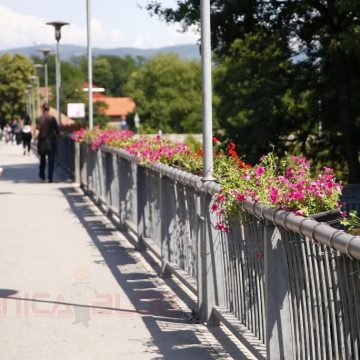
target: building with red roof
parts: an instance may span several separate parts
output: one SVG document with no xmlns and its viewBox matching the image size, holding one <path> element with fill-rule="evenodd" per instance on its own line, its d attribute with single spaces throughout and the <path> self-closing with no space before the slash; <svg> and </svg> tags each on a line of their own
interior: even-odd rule
<svg viewBox="0 0 360 360">
<path fill-rule="evenodd" d="M 116 97 L 108 96 L 103 93 L 106 89 L 96 86 L 94 83 L 93 88 L 93 102 L 101 101 L 106 104 L 106 108 L 104 108 L 104 114 L 109 117 L 111 122 L 119 122 L 126 117 L 127 114 L 135 111 L 136 105 L 134 101 L 131 97 Z M 88 83 L 84 83 L 83 87 L 83 91 L 88 91 Z"/>
</svg>

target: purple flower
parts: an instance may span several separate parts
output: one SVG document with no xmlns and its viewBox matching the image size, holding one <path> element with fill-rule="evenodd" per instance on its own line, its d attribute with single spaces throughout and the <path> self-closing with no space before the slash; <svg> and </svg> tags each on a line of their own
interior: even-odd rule
<svg viewBox="0 0 360 360">
<path fill-rule="evenodd" d="M 260 178 L 265 172 L 265 168 L 262 166 L 257 166 L 259 167 L 255 168 L 255 172 L 256 178 Z"/>
</svg>

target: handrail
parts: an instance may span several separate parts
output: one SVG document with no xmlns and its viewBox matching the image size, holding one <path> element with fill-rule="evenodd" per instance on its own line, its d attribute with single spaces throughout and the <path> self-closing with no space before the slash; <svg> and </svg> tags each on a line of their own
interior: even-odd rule
<svg viewBox="0 0 360 360">
<path fill-rule="evenodd" d="M 352 235 L 334 228 L 324 223 L 320 223 L 311 218 L 297 215 L 291 212 L 278 209 L 250 200 L 246 200 L 243 204 L 244 209 L 249 213 L 266 220 L 271 221 L 276 225 L 281 226 L 290 231 L 293 231 L 307 237 L 311 238 L 315 241 L 334 249 L 352 258 L 360 259 L 360 237 Z M 151 163 L 149 168 L 185 185 L 192 186 L 197 190 L 206 192 L 213 195 L 221 191 L 221 187 L 216 181 L 206 181 L 205 183 L 201 177 L 167 165 L 158 163 Z M 139 163 L 138 158 L 121 149 L 116 149 L 109 146 L 103 145 L 101 149 L 117 155 L 129 161 Z"/>
</svg>

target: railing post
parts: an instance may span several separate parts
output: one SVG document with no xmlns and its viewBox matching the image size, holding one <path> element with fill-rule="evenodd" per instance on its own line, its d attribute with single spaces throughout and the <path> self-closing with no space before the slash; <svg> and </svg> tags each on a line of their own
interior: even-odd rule
<svg viewBox="0 0 360 360">
<path fill-rule="evenodd" d="M 168 177 L 161 175 L 160 178 L 160 237 L 161 245 L 160 249 L 161 261 L 161 274 L 163 278 L 167 278 L 171 277 L 171 273 L 168 268 L 167 264 L 170 260 L 170 251 L 171 236 L 170 229 L 171 217 L 172 213 L 169 214 L 169 198 L 167 192 L 168 186 L 174 186 L 174 183 Z"/>
<path fill-rule="evenodd" d="M 199 219 L 202 223 L 199 230 L 198 257 L 198 293 L 199 315 L 201 320 L 207 321 L 208 326 L 217 326 L 221 323 L 213 313 L 214 306 L 224 305 L 223 271 L 223 267 L 221 247 L 221 234 L 215 228 L 216 220 L 216 215 L 210 211 L 211 195 L 205 193 L 201 193 L 200 198 L 200 208 Z"/>
<path fill-rule="evenodd" d="M 80 163 L 81 165 L 80 158 L 80 144 L 79 142 L 75 142 L 74 145 L 74 171 L 75 183 L 79 184 L 81 183 L 80 172 Z"/>
<path fill-rule="evenodd" d="M 264 229 L 264 236 L 265 294 L 266 333 L 266 338 L 267 358 L 272 360 L 279 359 L 290 360 L 295 358 L 292 339 L 293 338 L 291 322 L 290 303 L 289 295 L 290 291 L 289 284 L 289 273 L 283 241 L 280 231 L 270 222 L 266 222 Z"/>
<path fill-rule="evenodd" d="M 146 176 L 146 172 L 145 168 L 141 166 L 137 166 L 137 177 L 136 181 L 137 189 L 137 232 L 138 238 L 137 251 L 145 251 L 145 246 L 143 240 L 146 236 L 145 231 L 146 233 L 146 228 L 145 209 L 147 201 L 146 190 L 145 186 L 146 184 L 145 178 Z"/>
</svg>

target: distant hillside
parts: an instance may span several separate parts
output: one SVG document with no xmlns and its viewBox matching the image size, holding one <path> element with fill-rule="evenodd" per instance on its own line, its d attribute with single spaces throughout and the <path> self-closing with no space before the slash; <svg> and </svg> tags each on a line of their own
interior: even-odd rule
<svg viewBox="0 0 360 360">
<path fill-rule="evenodd" d="M 93 47 L 92 51 L 94 57 L 101 55 L 115 55 L 121 57 L 123 57 L 127 55 L 135 57 L 139 56 L 147 58 L 162 53 L 176 53 L 183 59 L 200 59 L 199 47 L 196 45 L 178 45 L 176 46 L 172 46 L 154 49 L 126 48 L 118 48 L 106 49 Z M 75 56 L 86 56 L 87 52 L 87 48 L 83 46 L 60 44 L 60 51 L 62 60 L 68 60 Z M 19 53 L 28 56 L 39 55 L 38 48 L 45 47 L 53 48 L 55 53 L 55 46 L 43 45 L 38 45 L 36 46 L 16 48 L 0 51 L 0 55 L 7 52 L 12 54 Z"/>
</svg>

